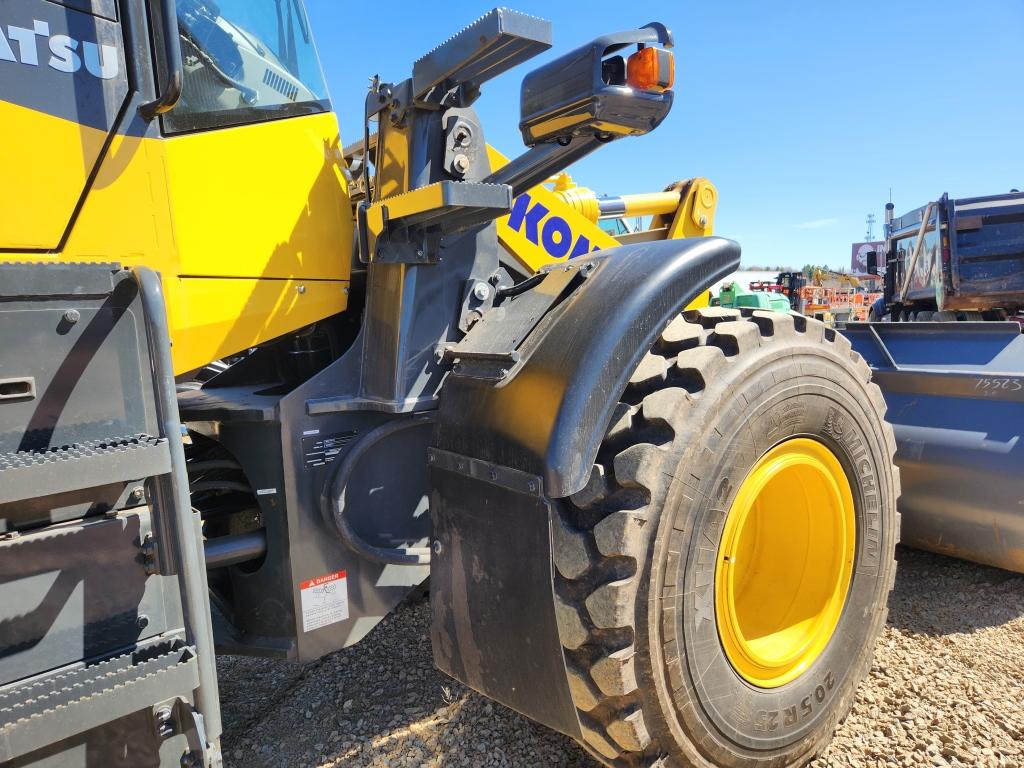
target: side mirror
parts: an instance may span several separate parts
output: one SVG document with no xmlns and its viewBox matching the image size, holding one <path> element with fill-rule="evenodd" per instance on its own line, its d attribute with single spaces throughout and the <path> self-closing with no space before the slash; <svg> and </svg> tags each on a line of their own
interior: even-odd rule
<svg viewBox="0 0 1024 768">
<path fill-rule="evenodd" d="M 568 143 L 573 137 L 590 136 L 607 141 L 627 135 L 640 135 L 655 129 L 667 115 L 673 102 L 674 60 L 668 49 L 673 45 L 671 32 L 662 24 L 655 22 L 639 29 L 603 36 L 555 60 L 527 75 L 522 84 L 520 128 L 524 143 L 529 147 L 548 142 Z M 638 49 L 626 59 L 616 52 L 635 44 Z"/>
<path fill-rule="evenodd" d="M 876 251 L 872 250 L 866 254 L 867 273 L 873 275 L 878 275 L 878 256 Z"/>
</svg>

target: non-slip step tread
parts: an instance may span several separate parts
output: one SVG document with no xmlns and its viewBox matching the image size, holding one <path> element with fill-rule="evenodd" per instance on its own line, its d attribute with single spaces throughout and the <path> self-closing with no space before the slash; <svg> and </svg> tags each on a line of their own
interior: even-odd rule
<svg viewBox="0 0 1024 768">
<path fill-rule="evenodd" d="M 38 451 L 25 451 L 0 454 L 0 504 L 94 487 L 114 482 L 143 478 L 170 472 L 170 457 L 166 438 L 138 435 L 89 441 Z"/>
<path fill-rule="evenodd" d="M 0 702 L 0 762 L 20 756 L 46 745 L 113 721 L 149 706 L 154 702 L 177 696 L 186 696 L 198 686 L 198 669 L 194 649 L 190 646 L 179 646 L 142 661 L 136 661 L 133 654 L 118 656 L 100 664 L 74 669 L 5 691 Z"/>
</svg>

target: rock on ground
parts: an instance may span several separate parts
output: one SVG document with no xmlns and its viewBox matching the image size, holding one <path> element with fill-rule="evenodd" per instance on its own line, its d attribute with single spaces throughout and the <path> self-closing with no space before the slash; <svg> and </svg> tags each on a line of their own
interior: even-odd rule
<svg viewBox="0 0 1024 768">
<path fill-rule="evenodd" d="M 598 766 L 574 742 L 490 701 L 447 678 L 433 667 L 429 638 L 429 604 L 422 600 L 401 606 L 358 645 L 309 664 L 243 657 L 219 657 L 218 662 L 225 727 L 223 746 L 227 768 L 394 766 Z M 827 750 L 811 767 L 965 766 L 1024 767 L 1024 576 L 902 548 L 887 626 L 876 648 L 874 664 L 851 712 Z"/>
</svg>

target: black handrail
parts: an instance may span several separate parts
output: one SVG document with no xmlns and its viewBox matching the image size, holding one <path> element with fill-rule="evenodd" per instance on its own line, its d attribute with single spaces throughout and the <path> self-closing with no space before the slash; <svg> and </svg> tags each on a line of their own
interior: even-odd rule
<svg viewBox="0 0 1024 768">
<path fill-rule="evenodd" d="M 156 506 L 156 526 L 170 539 L 159 543 L 158 551 L 165 550 L 161 556 L 173 561 L 173 572 L 177 575 L 181 592 L 188 640 L 197 650 L 200 685 L 196 697 L 196 706 L 204 717 L 207 742 L 217 750 L 222 728 L 212 626 L 208 598 L 207 570 L 204 564 L 200 529 L 197 525 L 199 514 L 192 509 L 174 378 L 170 334 L 161 280 L 157 272 L 145 267 L 137 267 L 133 271 L 139 286 L 145 321 L 161 436 L 169 442 L 171 471 L 161 477 L 155 487 L 160 501 Z"/>
<path fill-rule="evenodd" d="M 144 119 L 151 120 L 157 116 L 169 112 L 178 102 L 182 93 L 184 72 L 181 50 L 177 31 L 178 27 L 176 4 L 175 0 L 160 0 L 162 42 L 164 47 L 164 62 L 166 69 L 166 81 L 157 99 L 139 106 L 139 112 Z"/>
</svg>

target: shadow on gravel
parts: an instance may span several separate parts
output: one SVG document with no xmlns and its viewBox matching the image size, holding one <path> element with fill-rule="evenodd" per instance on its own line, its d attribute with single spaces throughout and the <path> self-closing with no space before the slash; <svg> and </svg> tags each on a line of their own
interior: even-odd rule
<svg viewBox="0 0 1024 768">
<path fill-rule="evenodd" d="M 898 630 L 934 636 L 971 632 L 980 629 L 999 626 L 1024 615 L 1024 575 L 1017 574 L 940 555 L 897 547 L 897 576 L 889 604 L 888 624 Z"/>
<path fill-rule="evenodd" d="M 574 742 L 490 701 L 446 677 L 434 667 L 429 638 L 430 602 L 422 598 L 404 603 L 358 644 L 309 664 L 243 657 L 217 657 L 225 730 L 223 745 L 226 768 L 304 768 L 399 767 L 457 768 L 535 766 L 599 768 Z"/>
<path fill-rule="evenodd" d="M 221 656 L 218 663 L 225 731 L 223 743 L 226 768 L 296 768 L 409 767 L 450 768 L 556 766 L 567 768 L 598 768 L 574 742 L 488 700 L 443 675 L 434 667 L 429 640 L 430 604 L 423 598 L 403 604 L 357 645 L 308 664 L 256 658 Z M 890 599 L 889 626 L 896 632 L 925 638 L 968 633 L 1005 624 L 1024 615 L 1024 576 L 900 547 L 895 588 Z M 844 765 L 848 747 L 837 747 L 838 765 Z M 889 639 L 903 647 L 913 639 Z"/>
</svg>

